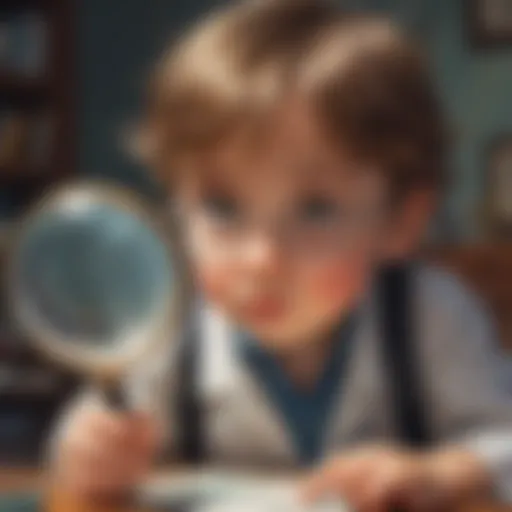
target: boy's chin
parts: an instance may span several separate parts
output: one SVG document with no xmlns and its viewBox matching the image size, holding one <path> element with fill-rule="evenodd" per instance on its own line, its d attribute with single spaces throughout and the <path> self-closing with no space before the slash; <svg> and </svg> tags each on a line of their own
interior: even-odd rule
<svg viewBox="0 0 512 512">
<path fill-rule="evenodd" d="M 318 342 L 322 337 L 323 330 L 321 326 L 316 323 L 312 325 L 308 325 L 303 322 L 294 322 L 290 324 L 286 323 L 273 325 L 252 325 L 251 330 L 262 346 L 272 351 L 283 352 L 293 351 Z"/>
</svg>

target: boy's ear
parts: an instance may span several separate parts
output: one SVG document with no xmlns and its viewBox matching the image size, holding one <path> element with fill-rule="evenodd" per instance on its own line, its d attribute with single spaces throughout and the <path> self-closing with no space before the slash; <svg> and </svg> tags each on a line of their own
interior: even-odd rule
<svg viewBox="0 0 512 512">
<path fill-rule="evenodd" d="M 411 257 L 420 247 L 424 237 L 427 231 L 437 203 L 437 195 L 434 190 L 426 189 L 411 192 L 403 201 L 392 220 L 387 256 L 392 259 L 399 259 Z"/>
</svg>

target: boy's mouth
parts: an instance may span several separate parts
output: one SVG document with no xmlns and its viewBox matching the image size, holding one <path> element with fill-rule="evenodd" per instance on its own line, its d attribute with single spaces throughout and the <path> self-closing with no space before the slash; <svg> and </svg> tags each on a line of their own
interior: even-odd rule
<svg viewBox="0 0 512 512">
<path fill-rule="evenodd" d="M 244 305 L 242 311 L 245 318 L 251 322 L 268 322 L 272 323 L 282 319 L 285 313 L 285 306 L 283 301 L 272 299 L 259 299 L 250 302 Z"/>
</svg>

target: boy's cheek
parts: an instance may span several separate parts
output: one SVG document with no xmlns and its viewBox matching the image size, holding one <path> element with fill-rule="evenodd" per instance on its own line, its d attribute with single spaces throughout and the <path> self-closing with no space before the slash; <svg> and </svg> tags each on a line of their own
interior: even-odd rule
<svg viewBox="0 0 512 512">
<path fill-rule="evenodd" d="M 210 239 L 203 231 L 196 229 L 192 234 L 189 240 L 189 244 L 191 256 L 192 272 L 201 293 L 212 302 L 217 302 L 222 299 L 226 292 L 227 284 L 232 274 L 231 270 L 226 264 L 224 255 L 217 245 L 213 243 Z"/>
<path fill-rule="evenodd" d="M 344 304 L 349 303 L 356 299 L 364 290 L 366 283 L 366 267 L 361 264 L 341 264 L 337 263 L 324 267 L 312 277 L 312 282 L 311 286 L 313 294 L 319 300 L 323 302 Z"/>
<path fill-rule="evenodd" d="M 197 271 L 199 287 L 204 295 L 212 302 L 220 302 L 224 298 L 227 277 L 226 272 L 219 269 L 212 269 L 204 268 Z"/>
</svg>

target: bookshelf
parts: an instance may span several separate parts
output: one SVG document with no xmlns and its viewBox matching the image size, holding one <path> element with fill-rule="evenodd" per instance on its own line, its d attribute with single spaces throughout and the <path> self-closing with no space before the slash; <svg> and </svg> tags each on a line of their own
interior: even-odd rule
<svg viewBox="0 0 512 512">
<path fill-rule="evenodd" d="M 74 46 L 72 0 L 0 0 L 0 200 L 2 204 L 0 221 L 2 225 L 0 256 L 1 268 L 7 250 L 11 221 L 17 217 L 48 187 L 71 174 L 75 167 L 74 94 L 73 50 Z M 76 384 L 74 378 L 42 360 L 30 348 L 11 324 L 5 290 L 2 290 L 0 309 L 0 466 L 29 465 L 35 464 L 43 447 L 45 433 L 59 407 Z"/>
<path fill-rule="evenodd" d="M 12 73 L 4 72 L 0 71 L 0 94 L 5 98 L 10 98 L 15 101 L 32 100 L 43 101 L 50 89 L 48 82 L 42 79 L 26 77 Z"/>
<path fill-rule="evenodd" d="M 73 49 L 74 45 L 72 0 L 0 0 L 0 194 L 9 199 L 11 214 L 16 216 L 47 187 L 65 177 L 75 169 L 74 94 Z"/>
</svg>

